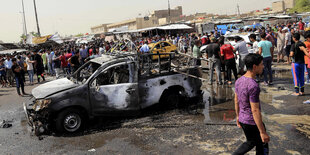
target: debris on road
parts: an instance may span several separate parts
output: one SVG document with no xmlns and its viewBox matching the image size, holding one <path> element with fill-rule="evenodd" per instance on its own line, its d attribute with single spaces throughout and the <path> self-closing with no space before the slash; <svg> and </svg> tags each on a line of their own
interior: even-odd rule
<svg viewBox="0 0 310 155">
<path fill-rule="evenodd" d="M 41 136 L 39 136 L 38 139 L 39 140 L 41 140 L 39 141 L 43 140 L 43 137 Z"/>
<path fill-rule="evenodd" d="M 306 104 L 310 104 L 310 100 L 307 100 L 302 103 Z"/>
<path fill-rule="evenodd" d="M 96 151 L 93 147 L 93 149 L 88 150 L 88 152 L 95 152 Z"/>
<path fill-rule="evenodd" d="M 286 89 L 282 86 L 278 87 L 278 90 L 284 90 Z"/>
<path fill-rule="evenodd" d="M 12 127 L 11 121 L 9 121 L 3 120 L 1 124 L 0 123 L 0 128 L 8 128 Z"/>
</svg>

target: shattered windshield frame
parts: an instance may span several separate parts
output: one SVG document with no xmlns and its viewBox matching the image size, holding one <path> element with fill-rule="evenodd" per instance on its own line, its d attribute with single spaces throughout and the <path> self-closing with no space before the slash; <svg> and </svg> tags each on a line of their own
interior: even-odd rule
<svg viewBox="0 0 310 155">
<path fill-rule="evenodd" d="M 89 62 L 86 63 L 79 68 L 79 69 L 68 79 L 73 80 L 73 78 L 75 83 L 80 83 L 84 84 L 98 69 L 101 65 L 97 63 L 89 61 Z"/>
</svg>

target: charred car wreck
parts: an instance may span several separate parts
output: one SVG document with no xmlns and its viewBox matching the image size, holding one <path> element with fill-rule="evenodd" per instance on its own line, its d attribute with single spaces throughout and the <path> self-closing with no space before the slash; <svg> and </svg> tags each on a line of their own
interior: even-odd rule
<svg viewBox="0 0 310 155">
<path fill-rule="evenodd" d="M 74 74 L 67 78 L 60 79 L 46 83 L 37 87 L 32 90 L 33 97 L 28 101 L 23 104 L 28 122 L 38 136 L 48 130 L 55 129 L 59 132 L 67 132 L 71 133 L 80 130 L 85 124 L 87 120 L 99 116 L 122 116 L 139 114 L 140 110 L 161 102 L 170 98 L 186 97 L 190 98 L 200 95 L 201 80 L 172 71 L 171 63 L 171 54 L 165 62 L 159 57 L 158 61 L 151 60 L 154 54 L 123 54 L 115 56 L 110 54 L 90 60 L 78 69 Z M 195 72 L 194 68 L 187 70 L 187 72 Z"/>
</svg>

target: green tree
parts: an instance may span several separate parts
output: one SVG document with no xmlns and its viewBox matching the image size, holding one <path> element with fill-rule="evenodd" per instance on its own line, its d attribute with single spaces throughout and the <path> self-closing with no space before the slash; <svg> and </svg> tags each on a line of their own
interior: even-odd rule
<svg viewBox="0 0 310 155">
<path fill-rule="evenodd" d="M 25 34 L 23 34 L 19 37 L 22 39 L 26 39 L 27 38 Z"/>
<path fill-rule="evenodd" d="M 306 12 L 310 12 L 310 0 L 296 0 L 296 4 L 295 7 L 289 10 L 290 13 L 298 12 L 299 13 Z"/>
<path fill-rule="evenodd" d="M 81 33 L 76 35 L 74 36 L 76 37 L 80 37 L 85 36 Z"/>
<path fill-rule="evenodd" d="M 31 31 L 33 32 L 30 32 L 31 35 L 35 37 L 39 37 L 38 33 Z"/>
<path fill-rule="evenodd" d="M 24 34 L 23 33 L 20 37 L 20 42 L 19 43 L 23 44 L 24 42 L 27 38 L 28 37 Z"/>
</svg>

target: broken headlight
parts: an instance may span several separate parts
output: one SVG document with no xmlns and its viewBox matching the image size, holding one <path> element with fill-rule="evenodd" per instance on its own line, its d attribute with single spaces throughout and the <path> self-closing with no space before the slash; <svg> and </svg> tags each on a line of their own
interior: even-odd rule
<svg viewBox="0 0 310 155">
<path fill-rule="evenodd" d="M 33 104 L 33 108 L 35 111 L 39 111 L 47 107 L 51 102 L 51 100 L 49 99 L 45 100 L 47 99 L 42 99 L 40 100 L 36 100 L 34 106 Z"/>
</svg>

